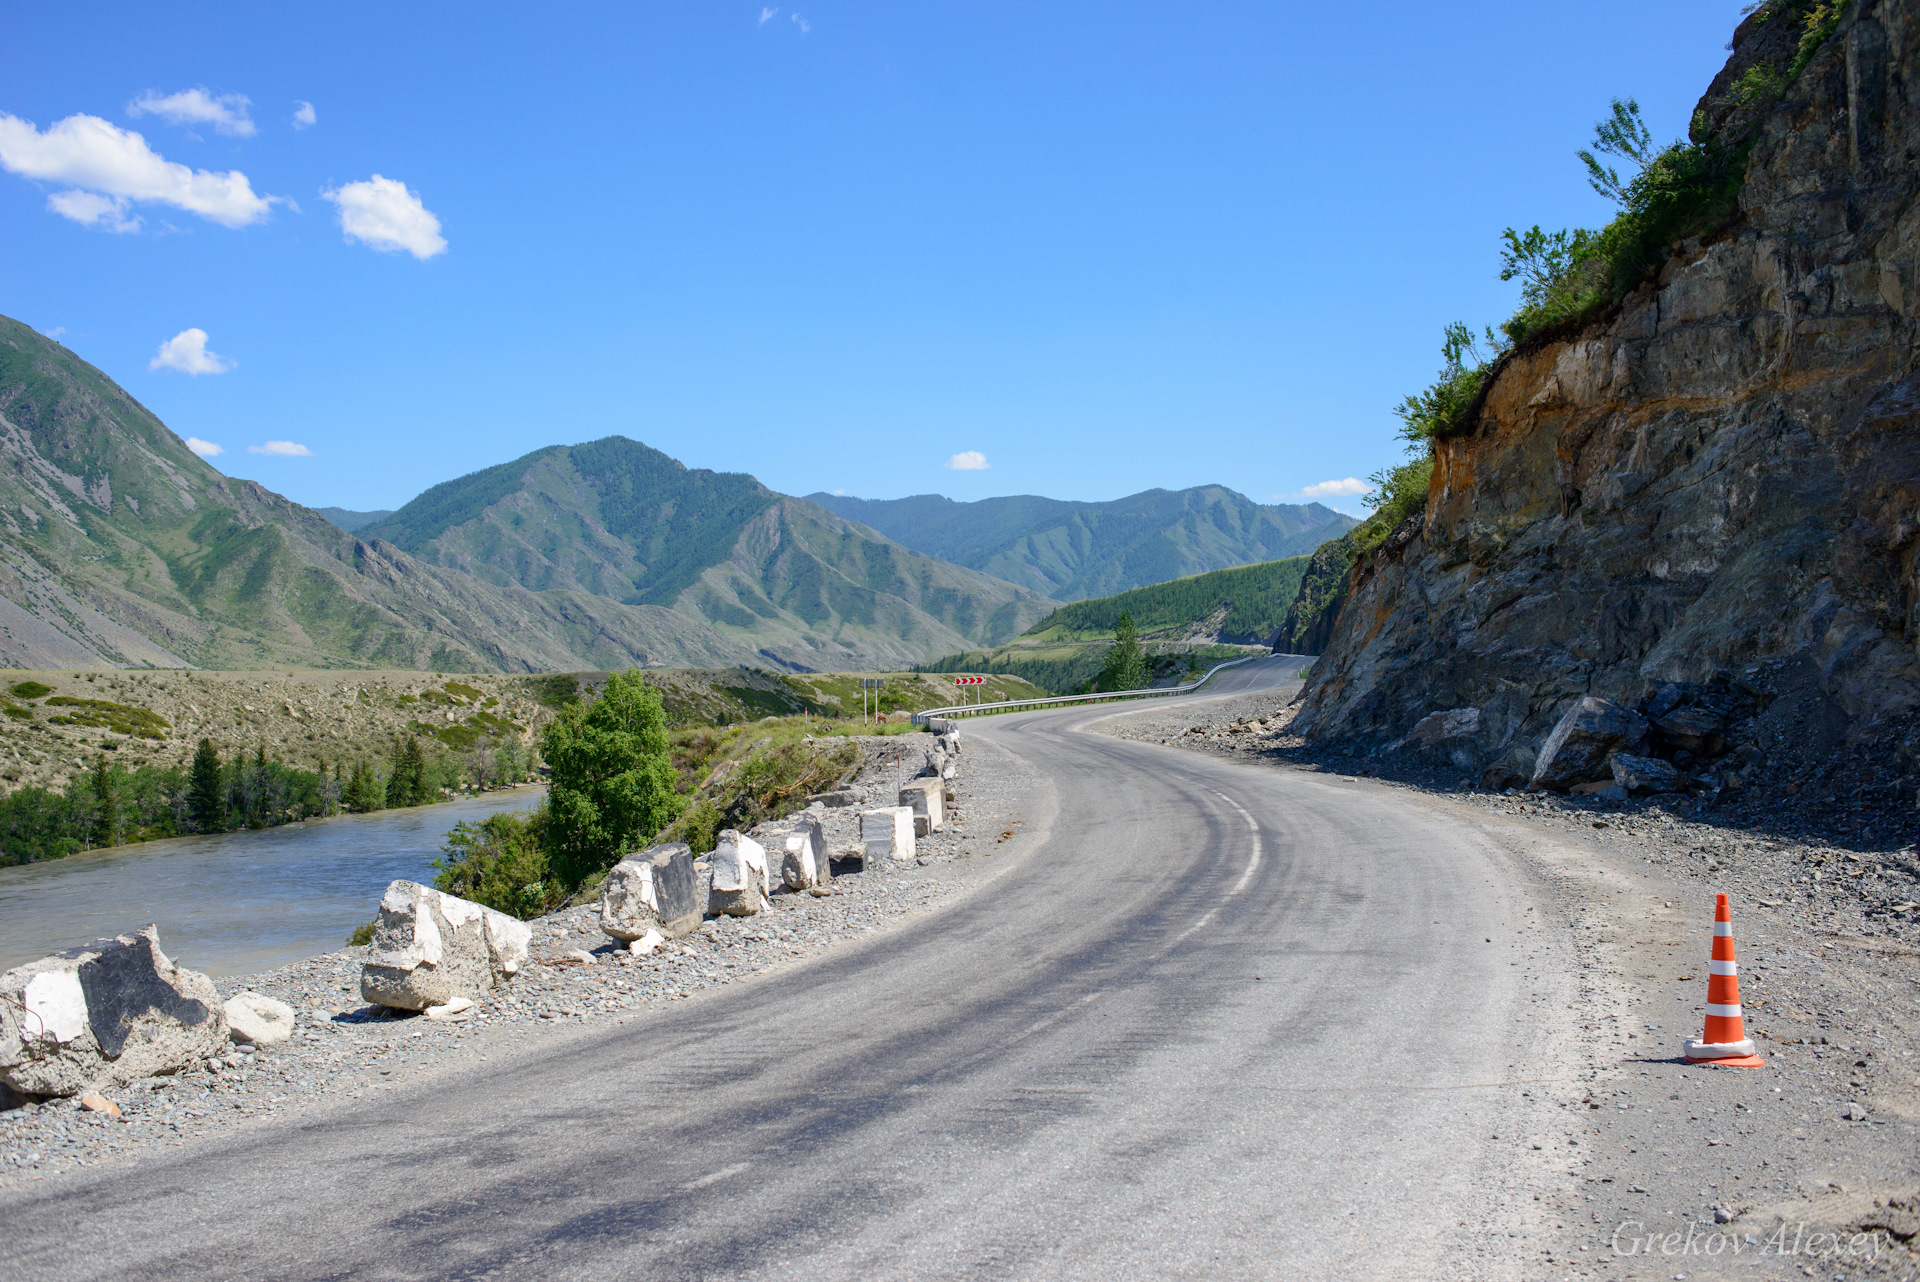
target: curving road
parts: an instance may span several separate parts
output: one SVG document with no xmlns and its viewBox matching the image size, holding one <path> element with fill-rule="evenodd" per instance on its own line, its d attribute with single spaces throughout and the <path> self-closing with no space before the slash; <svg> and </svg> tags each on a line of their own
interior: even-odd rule
<svg viewBox="0 0 1920 1282">
<path fill-rule="evenodd" d="M 897 931 L 570 1043 L 561 1052 L 396 1093 L 379 1103 L 259 1128 L 237 1138 L 7 1202 L 0 1276 L 24 1278 L 722 1278 L 1531 1276 L 1525 1251 L 1488 1248 L 1534 1230 L 1512 1145 L 1493 1141 L 1512 1085 L 1552 1074 L 1561 1034 L 1528 1003 L 1559 983 L 1550 949 L 1520 961 L 1515 923 L 1548 893 L 1499 845 L 1409 794 L 1079 731 L 1120 711 L 1102 704 L 964 723 L 977 751 L 1015 751 L 1049 780 L 1012 866 L 972 897 Z M 1278 658 L 1222 674 L 1215 699 L 1286 682 L 1301 661 Z"/>
</svg>

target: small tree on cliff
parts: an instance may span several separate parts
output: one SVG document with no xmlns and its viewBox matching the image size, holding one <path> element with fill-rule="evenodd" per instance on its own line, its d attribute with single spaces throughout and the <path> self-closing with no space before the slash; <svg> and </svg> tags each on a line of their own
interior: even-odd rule
<svg viewBox="0 0 1920 1282">
<path fill-rule="evenodd" d="M 1096 682 L 1096 688 L 1102 692 L 1140 689 L 1148 684 L 1148 669 L 1145 653 L 1138 639 L 1137 628 L 1129 612 L 1123 612 L 1116 623 L 1115 640 L 1107 655 L 1102 671 Z"/>
<path fill-rule="evenodd" d="M 658 694 L 635 670 L 612 675 L 600 695 L 589 704 L 566 705 L 543 732 L 542 752 L 551 772 L 546 833 L 552 869 L 569 885 L 577 885 L 592 873 L 612 866 L 621 854 L 648 840 L 678 815 L 682 801 L 675 791 L 663 708 Z"/>
</svg>

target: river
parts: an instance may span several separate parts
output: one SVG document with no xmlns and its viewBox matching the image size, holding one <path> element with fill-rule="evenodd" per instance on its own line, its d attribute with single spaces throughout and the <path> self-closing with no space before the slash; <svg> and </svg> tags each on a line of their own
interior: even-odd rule
<svg viewBox="0 0 1920 1282">
<path fill-rule="evenodd" d="M 0 971 L 85 942 L 158 923 L 162 948 L 176 962 L 213 975 L 246 974 L 340 948 L 354 928 L 374 918 L 383 888 L 395 878 L 430 882 L 446 835 L 457 822 L 535 805 L 545 789 L 527 786 L 419 808 L 340 816 L 257 831 L 174 838 L 90 852 L 45 862 L 0 869 Z"/>
</svg>

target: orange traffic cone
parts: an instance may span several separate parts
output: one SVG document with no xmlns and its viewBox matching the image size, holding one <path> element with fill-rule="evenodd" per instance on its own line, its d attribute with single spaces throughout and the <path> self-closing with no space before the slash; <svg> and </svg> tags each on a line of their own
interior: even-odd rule
<svg viewBox="0 0 1920 1282">
<path fill-rule="evenodd" d="M 1691 1062 L 1740 1067 L 1761 1067 L 1766 1061 L 1754 1054 L 1753 1042 L 1745 1036 L 1737 975 L 1729 899 L 1726 894 L 1718 894 L 1709 966 L 1708 995 L 1704 1031 L 1701 1040 L 1685 1042 L 1685 1057 Z"/>
</svg>

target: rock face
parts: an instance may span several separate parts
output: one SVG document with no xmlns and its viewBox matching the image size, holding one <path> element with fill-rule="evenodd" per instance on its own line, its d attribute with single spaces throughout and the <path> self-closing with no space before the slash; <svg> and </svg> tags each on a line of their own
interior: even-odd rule
<svg viewBox="0 0 1920 1282">
<path fill-rule="evenodd" d="M 782 864 L 782 881 L 787 888 L 795 891 L 810 890 L 823 885 L 832 878 L 824 827 L 818 820 L 802 816 L 788 837 Z"/>
<path fill-rule="evenodd" d="M 769 880 L 765 850 L 759 843 L 729 828 L 718 835 L 712 857 L 708 909 L 709 913 L 739 916 L 754 915 L 770 907 Z"/>
<path fill-rule="evenodd" d="M 393 881 L 384 893 L 360 983 L 363 1000 L 396 1009 L 422 1010 L 489 991 L 518 973 L 527 962 L 532 930 L 526 924 L 491 909 L 409 881 Z"/>
<path fill-rule="evenodd" d="M 1742 676 L 1761 660 L 1803 665 L 1855 739 L 1876 735 L 1920 707 L 1920 328 L 1920 206 L 1920 0 L 1858 0 L 1757 129 L 1734 224 L 1706 243 L 1682 243 L 1654 278 L 1598 324 L 1518 350 L 1493 375 L 1476 423 L 1439 443 L 1427 506 L 1359 565 L 1293 728 L 1307 737 L 1395 740 L 1435 706 L 1481 710 L 1469 762 L 1517 777 L 1573 699 L 1589 694 L 1650 712 L 1656 746 L 1697 754 L 1720 751 L 1709 701 L 1691 700 L 1694 715 L 1654 714 L 1652 700 L 1670 683 L 1741 697 Z M 1770 24 L 1748 20 L 1698 119 L 1708 132 L 1738 116 L 1728 95 L 1738 66 L 1753 62 Z"/>
<path fill-rule="evenodd" d="M 691 850 L 685 843 L 666 843 L 627 856 L 610 871 L 602 885 L 600 916 L 601 930 L 615 939 L 628 942 L 644 939 L 651 930 L 664 938 L 678 938 L 697 927 L 702 916 Z"/>
<path fill-rule="evenodd" d="M 96 941 L 0 974 L 0 1081 L 25 1094 L 70 1096 L 121 1085 L 150 1075 L 171 1073 L 195 1061 L 226 1052 L 228 1023 L 213 983 L 204 975 L 175 966 L 159 948 L 155 925 L 137 932 Z"/>
<path fill-rule="evenodd" d="M 251 991 L 236 995 L 223 1004 L 231 1036 L 235 1042 L 249 1042 L 259 1045 L 271 1045 L 285 1040 L 295 1029 L 295 1013 L 290 1005 Z"/>
</svg>

